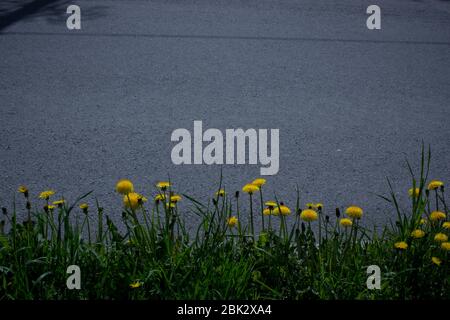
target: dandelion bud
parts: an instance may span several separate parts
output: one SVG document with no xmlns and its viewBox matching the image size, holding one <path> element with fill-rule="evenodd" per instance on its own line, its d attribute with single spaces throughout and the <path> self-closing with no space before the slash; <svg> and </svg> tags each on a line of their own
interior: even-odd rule
<svg viewBox="0 0 450 320">
<path fill-rule="evenodd" d="M 443 184 L 440 188 L 441 192 L 444 193 L 444 186 Z"/>
<path fill-rule="evenodd" d="M 284 206 L 284 203 L 282 202 L 280 202 L 280 206 Z"/>
<path fill-rule="evenodd" d="M 122 213 L 122 219 L 126 219 L 127 218 L 127 214 L 124 210 Z"/>
<path fill-rule="evenodd" d="M 8 213 L 7 214 L 7 209 L 4 207 L 2 207 L 2 211 L 3 215 L 7 215 Z"/>
<path fill-rule="evenodd" d="M 328 223 L 330 218 L 327 214 L 325 217 L 326 223 Z"/>
<path fill-rule="evenodd" d="M 26 209 L 29 210 L 31 209 L 31 204 L 28 200 L 26 203 Z"/>
<path fill-rule="evenodd" d="M 429 189 L 426 189 L 425 192 L 425 193 L 428 198 L 429 194 Z"/>
<path fill-rule="evenodd" d="M 217 200 L 213 198 L 212 200 L 215 207 L 216 205 L 217 207 L 218 201 Z"/>
<path fill-rule="evenodd" d="M 236 191 L 235 196 L 237 198 L 239 198 L 239 191 Z"/>
<path fill-rule="evenodd" d="M 340 213 L 340 209 L 338 208 L 336 208 L 336 217 L 339 218 L 341 214 Z"/>
</svg>

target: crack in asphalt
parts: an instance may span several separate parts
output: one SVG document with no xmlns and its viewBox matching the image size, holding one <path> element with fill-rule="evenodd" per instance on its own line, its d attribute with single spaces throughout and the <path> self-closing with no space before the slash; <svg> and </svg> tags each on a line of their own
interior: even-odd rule
<svg viewBox="0 0 450 320">
<path fill-rule="evenodd" d="M 405 40 L 384 40 L 362 39 L 347 39 L 325 38 L 290 37 L 255 36 L 211 35 L 196 35 L 174 34 L 150 34 L 118 33 L 114 34 L 100 33 L 76 33 L 30 32 L 0 32 L 0 36 L 63 36 L 86 37 L 97 37 L 140 38 L 182 39 L 220 40 L 245 40 L 268 41 L 313 42 L 330 42 L 334 43 L 338 42 L 345 43 L 365 43 L 396 44 L 419 45 L 431 45 L 450 46 L 450 42 L 438 41 L 427 41 Z"/>
</svg>

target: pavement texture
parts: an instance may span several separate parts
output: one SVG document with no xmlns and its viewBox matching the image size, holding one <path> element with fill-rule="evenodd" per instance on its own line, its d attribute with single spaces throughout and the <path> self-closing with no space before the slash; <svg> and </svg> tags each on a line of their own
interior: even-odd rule
<svg viewBox="0 0 450 320">
<path fill-rule="evenodd" d="M 204 128 L 280 128 L 280 169 L 278 175 L 267 177 L 266 196 L 275 194 L 290 207 L 295 207 L 295 185 L 300 186 L 302 202 L 323 202 L 327 213 L 332 214 L 335 208 L 355 204 L 365 208 L 365 223 L 380 226 L 396 216 L 390 206 L 375 195 L 388 192 L 386 177 L 390 177 L 403 207 L 408 208 L 407 190 L 411 184 L 405 161 L 407 157 L 417 170 L 421 141 L 432 146 L 432 169 L 429 176 L 450 183 L 450 1 L 434 0 L 321 1 L 251 0 L 247 1 L 167 0 L 162 1 L 128 0 L 28 1 L 6 0 L 0 5 L 0 205 L 11 208 L 18 185 L 27 184 L 33 197 L 46 188 L 52 188 L 70 201 L 91 189 L 109 215 L 119 221 L 121 199 L 113 191 L 119 178 L 131 178 L 137 190 L 147 195 L 155 194 L 154 183 L 170 178 L 178 191 L 208 202 L 218 186 L 221 166 L 173 165 L 169 156 L 174 145 L 170 140 L 171 132 L 179 127 L 193 130 L 193 120 L 202 120 Z M 222 166 L 225 186 L 231 194 L 259 175 L 259 165 Z M 70 3 L 81 6 L 81 30 L 67 30 L 66 9 Z M 368 30 L 366 8 L 372 4 L 380 5 L 382 15 L 382 30 Z M 183 201 L 184 214 L 191 216 L 189 202 Z M 18 207 L 23 208 L 23 199 L 17 198 Z"/>
</svg>

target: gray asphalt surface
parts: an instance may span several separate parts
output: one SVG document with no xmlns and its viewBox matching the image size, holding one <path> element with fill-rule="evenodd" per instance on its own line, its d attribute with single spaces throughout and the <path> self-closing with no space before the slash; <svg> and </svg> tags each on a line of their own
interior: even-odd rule
<svg viewBox="0 0 450 320">
<path fill-rule="evenodd" d="M 130 178 L 144 195 L 154 194 L 153 184 L 170 176 L 177 190 L 207 201 L 219 183 L 220 166 L 193 165 L 177 167 L 171 163 L 171 132 L 179 127 L 193 130 L 193 120 L 202 120 L 204 128 L 280 128 L 280 170 L 276 176 L 267 177 L 266 195 L 275 193 L 291 207 L 295 206 L 295 185 L 299 184 L 303 202 L 323 202 L 330 213 L 337 206 L 356 204 L 365 208 L 365 223 L 380 225 L 395 215 L 375 194 L 387 192 L 386 175 L 391 178 L 404 206 L 408 205 L 406 190 L 411 186 L 405 163 L 405 156 L 417 167 L 421 140 L 432 145 L 433 156 L 431 177 L 450 182 L 450 0 L 305 1 L 191 1 L 99 0 L 59 1 L 37 8 L 23 8 L 26 2 L 10 0 L 0 3 L 0 93 L 0 205 L 10 208 L 19 184 L 26 184 L 34 197 L 45 188 L 52 188 L 70 200 L 92 189 L 109 214 L 119 220 L 121 199 L 114 192 L 115 182 L 121 178 Z M 259 165 L 222 166 L 225 186 L 232 193 L 259 175 Z M 73 2 L 82 10 L 82 30 L 72 32 L 66 28 L 66 7 Z M 371 31 L 366 28 L 366 7 L 375 3 L 382 8 L 382 30 Z"/>
</svg>

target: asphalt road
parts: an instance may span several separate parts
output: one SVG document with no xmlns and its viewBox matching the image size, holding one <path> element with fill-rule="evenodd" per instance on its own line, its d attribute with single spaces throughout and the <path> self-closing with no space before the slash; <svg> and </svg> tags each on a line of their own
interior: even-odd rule
<svg viewBox="0 0 450 320">
<path fill-rule="evenodd" d="M 279 199 L 294 207 L 296 183 L 300 188 L 303 202 L 323 202 L 330 213 L 337 206 L 356 204 L 365 208 L 365 223 L 380 225 L 395 215 L 375 194 L 387 192 L 386 176 L 390 177 L 404 207 L 408 205 L 406 190 L 411 186 L 405 162 L 408 157 L 417 168 L 421 140 L 432 146 L 432 168 L 430 177 L 450 182 L 450 0 L 304 1 L 209 1 L 82 0 L 74 1 L 30 1 L 6 0 L 0 6 L 0 205 L 10 208 L 18 185 L 27 184 L 34 198 L 41 190 L 51 187 L 70 200 L 92 189 L 110 216 L 120 219 L 120 199 L 114 192 L 115 182 L 121 178 L 130 178 L 145 196 L 154 193 L 153 184 L 170 176 L 177 190 L 207 201 L 219 184 L 220 166 L 194 165 L 174 166 L 171 161 L 171 132 L 179 127 L 193 130 L 193 120 L 202 120 L 205 128 L 278 128 L 280 132 L 280 169 L 278 174 L 267 178 L 266 195 L 276 193 Z M 259 175 L 259 165 L 224 165 L 224 184 L 231 193 Z M 382 12 L 382 30 L 366 29 L 366 7 L 371 4 L 380 5 Z M 81 7 L 82 30 L 66 29 L 66 7 L 73 2 Z M 19 208 L 24 201 L 18 197 Z"/>
</svg>

